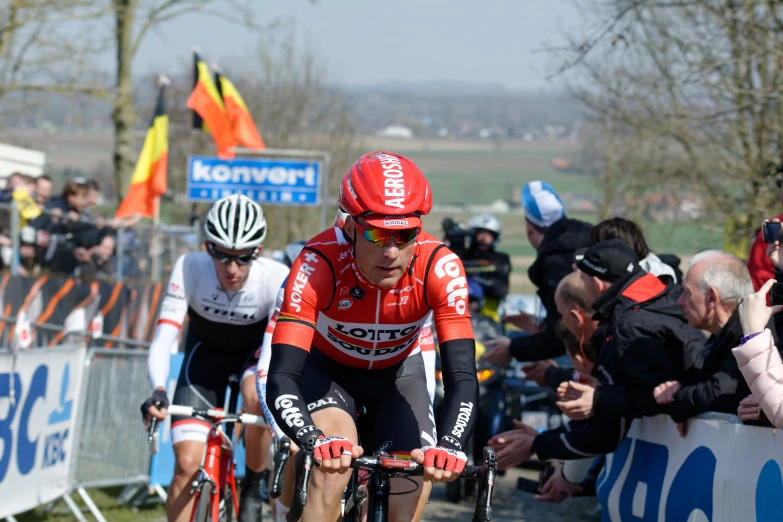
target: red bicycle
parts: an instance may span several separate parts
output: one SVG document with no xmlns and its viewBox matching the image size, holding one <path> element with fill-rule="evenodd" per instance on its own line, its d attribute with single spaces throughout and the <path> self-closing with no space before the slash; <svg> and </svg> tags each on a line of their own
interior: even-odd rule
<svg viewBox="0 0 783 522">
<path fill-rule="evenodd" d="M 231 430 L 224 430 L 223 425 L 237 423 L 265 426 L 264 417 L 245 413 L 239 414 L 227 413 L 221 409 L 199 409 L 185 406 L 171 405 L 166 413 L 171 416 L 190 417 L 212 423 L 197 477 L 192 483 L 191 494 L 195 496 L 195 505 L 190 522 L 230 522 L 238 518 L 239 506 L 234 470 L 233 455 L 234 450 L 231 438 Z M 149 427 L 149 439 L 152 454 L 157 453 L 157 421 L 153 417 Z"/>
</svg>

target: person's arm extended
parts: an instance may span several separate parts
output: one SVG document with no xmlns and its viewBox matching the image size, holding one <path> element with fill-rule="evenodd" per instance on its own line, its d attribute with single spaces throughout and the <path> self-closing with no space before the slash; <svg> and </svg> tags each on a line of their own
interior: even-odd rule
<svg viewBox="0 0 783 522">
<path fill-rule="evenodd" d="M 540 460 L 569 460 L 582 459 L 610 453 L 617 449 L 624 439 L 630 426 L 631 421 L 624 418 L 617 418 L 607 419 L 596 417 L 592 417 L 586 420 L 572 421 L 554 430 L 549 430 L 535 437 L 531 448 Z"/>
<path fill-rule="evenodd" d="M 670 406 L 670 416 L 676 422 L 683 422 L 689 418 L 704 412 L 715 411 L 734 412 L 742 399 L 748 395 L 748 390 L 744 383 L 734 360 L 730 356 L 721 368 L 706 381 L 684 386 L 677 391 Z M 734 374 L 733 376 L 729 366 L 734 365 Z"/>
<path fill-rule="evenodd" d="M 185 256 L 183 255 L 176 262 L 161 306 L 161 310 L 149 351 L 148 362 L 148 377 L 152 389 L 164 389 L 169 375 L 171 349 L 178 338 L 181 327 L 187 313 L 188 305 L 184 272 Z"/>
<path fill-rule="evenodd" d="M 272 344 L 272 354 L 267 381 L 266 403 L 280 429 L 287 436 L 301 447 L 309 440 L 321 434 L 315 426 L 301 393 L 301 383 L 306 361 L 309 355 L 307 351 L 296 346 L 285 344 Z"/>
<path fill-rule="evenodd" d="M 473 339 L 455 339 L 441 343 L 440 350 L 443 374 L 444 392 L 444 399 L 440 425 L 438 431 L 441 435 L 439 445 L 462 451 L 466 450 L 466 443 L 472 433 L 478 413 L 478 382 L 476 374 L 475 357 L 475 344 Z"/>
<path fill-rule="evenodd" d="M 737 360 L 740 370 L 752 393 L 759 403 L 764 413 L 774 426 L 783 429 L 783 385 L 779 384 L 783 376 L 783 363 L 779 352 L 773 341 L 771 331 L 766 329 L 732 350 Z"/>
<path fill-rule="evenodd" d="M 541 360 L 559 357 L 565 353 L 565 347 L 560 339 L 554 332 L 554 328 L 550 327 L 547 321 L 544 331 L 534 334 L 515 337 L 511 339 L 510 352 L 514 358 L 520 361 L 532 361 Z"/>
</svg>

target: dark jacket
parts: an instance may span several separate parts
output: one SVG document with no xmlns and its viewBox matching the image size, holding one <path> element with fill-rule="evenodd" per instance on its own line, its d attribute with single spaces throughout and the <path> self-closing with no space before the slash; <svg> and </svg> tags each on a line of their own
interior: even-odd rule
<svg viewBox="0 0 783 522">
<path fill-rule="evenodd" d="M 693 416 L 709 411 L 736 414 L 739 402 L 751 393 L 734 357 L 730 350 L 740 345 L 743 334 L 738 311 L 735 311 L 721 330 L 708 338 L 704 348 L 704 361 L 699 367 L 687 372 L 682 382 L 683 386 L 675 395 L 670 407 L 670 415 L 675 422 L 682 422 Z M 774 322 L 771 320 L 768 326 L 775 337 Z"/>
<path fill-rule="evenodd" d="M 682 309 L 676 304 L 682 288 L 673 284 L 666 285 L 653 275 L 639 271 L 618 281 L 592 305 L 600 322 L 591 343 L 598 348 L 598 360 L 593 374 L 601 384 L 595 390 L 593 416 L 585 420 L 571 422 L 560 428 L 543 433 L 535 438 L 532 447 L 539 459 L 576 459 L 610 453 L 624 440 L 633 418 L 665 412 L 667 408 L 657 404 L 653 396 L 654 387 L 663 382 L 680 378 L 687 368 L 692 371 L 701 356 L 705 341 L 704 335 L 699 331 L 688 327 Z"/>
<path fill-rule="evenodd" d="M 593 225 L 576 220 L 563 218 L 552 225 L 547 231 L 539 248 L 535 262 L 531 265 L 528 271 L 529 280 L 537 287 L 537 294 L 542 302 L 547 314 L 543 331 L 533 335 L 512 338 L 510 351 L 515 358 L 522 361 L 542 360 L 560 356 L 566 352 L 561 340 L 555 334 L 555 326 L 560 315 L 557 311 L 554 298 L 556 287 L 563 278 L 573 271 L 574 252 L 578 249 L 590 246 L 590 233 Z"/>
<path fill-rule="evenodd" d="M 697 367 L 703 356 L 705 337 L 701 331 L 688 327 L 682 308 L 676 303 L 683 289 L 674 283 L 666 285 L 653 275 L 640 271 L 618 281 L 592 305 L 596 312 L 595 318 L 606 323 L 602 339 L 594 339 L 598 357 L 595 374 L 601 383 L 594 393 L 594 414 L 599 417 L 626 417 L 631 418 L 655 415 L 667 411 L 666 406 L 658 405 L 653 396 L 653 389 L 662 382 L 681 379 L 686 371 Z"/>
</svg>

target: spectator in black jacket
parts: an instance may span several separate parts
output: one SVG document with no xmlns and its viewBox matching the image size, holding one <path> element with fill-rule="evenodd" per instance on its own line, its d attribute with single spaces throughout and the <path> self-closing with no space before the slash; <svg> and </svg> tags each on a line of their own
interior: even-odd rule
<svg viewBox="0 0 783 522">
<path fill-rule="evenodd" d="M 707 331 L 711 334 L 704 347 L 703 358 L 693 369 L 684 375 L 682 380 L 665 382 L 653 391 L 658 404 L 670 404 L 670 415 L 678 425 L 681 435 L 685 435 L 685 421 L 689 418 L 704 412 L 712 411 L 735 414 L 741 400 L 751 393 L 730 350 L 740 345 L 743 334 L 737 309 L 742 299 L 754 292 L 751 276 L 745 264 L 735 256 L 727 252 L 711 250 L 696 254 L 690 261 L 690 266 L 683 284 L 683 292 L 678 301 L 691 327 Z M 774 326 L 771 322 L 770 329 L 774 332 Z"/>
<path fill-rule="evenodd" d="M 537 251 L 537 258 L 528 270 L 528 276 L 536 288 L 547 314 L 543 324 L 539 324 L 536 318 L 528 314 L 508 315 L 505 319 L 531 335 L 517 337 L 512 340 L 505 337 L 492 342 L 492 351 L 484 357 L 487 361 L 497 365 L 507 365 L 513 357 L 521 361 L 532 361 L 552 358 L 565 354 L 565 349 L 562 342 L 555 334 L 555 327 L 560 316 L 557 310 L 554 297 L 556 288 L 560 281 L 573 270 L 572 265 L 575 251 L 590 244 L 590 233 L 592 225 L 565 217 L 564 205 L 552 187 L 547 182 L 535 181 L 526 185 L 522 190 L 522 203 L 525 209 L 528 240 Z"/>
<path fill-rule="evenodd" d="M 571 381 L 562 385 L 559 391 L 562 400 L 558 405 L 573 421 L 562 427 L 539 435 L 531 428 L 520 423 L 515 423 L 519 429 L 496 436 L 489 443 L 498 450 L 499 467 L 505 468 L 519 464 L 535 453 L 540 460 L 556 459 L 569 460 L 610 453 L 622 442 L 633 418 L 658 414 L 667 409 L 654 400 L 653 391 L 656 386 L 683 374 L 684 354 L 700 350 L 705 342 L 703 334 L 687 326 L 682 309 L 676 304 L 681 290 L 674 284 L 666 285 L 653 275 L 645 273 L 638 264 L 638 259 L 630 246 L 621 240 L 602 241 L 589 249 L 577 265 L 600 324 L 591 341 L 598 354 L 598 362 L 593 375 L 600 384 L 596 387 Z"/>
</svg>

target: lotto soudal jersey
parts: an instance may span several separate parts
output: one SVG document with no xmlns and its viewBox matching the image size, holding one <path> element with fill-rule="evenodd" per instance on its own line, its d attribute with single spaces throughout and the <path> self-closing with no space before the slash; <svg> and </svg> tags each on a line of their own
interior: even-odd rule
<svg viewBox="0 0 783 522">
<path fill-rule="evenodd" d="M 418 234 L 412 257 L 403 276 L 394 288 L 383 289 L 370 284 L 360 273 L 353 256 L 353 245 L 348 242 L 339 228 L 332 228 L 320 234 L 307 243 L 291 269 L 272 343 L 292 345 L 309 351 L 312 346 L 331 359 L 348 366 L 370 369 L 383 369 L 398 363 L 419 347 L 417 340 L 432 309 L 438 338 L 441 344 L 454 339 L 474 339 L 468 311 L 467 281 L 461 262 L 441 241 L 425 233 Z"/>
<path fill-rule="evenodd" d="M 214 261 L 205 251 L 181 256 L 174 267 L 162 306 L 158 324 L 168 324 L 180 328 L 187 313 L 190 321 L 188 326 L 206 343 L 230 346 L 251 344 L 258 347 L 262 342 L 268 320 L 274 312 L 277 293 L 288 272 L 287 266 L 273 260 L 261 257 L 252 262 L 248 276 L 241 290 L 234 292 L 223 291 L 218 281 Z"/>
</svg>

